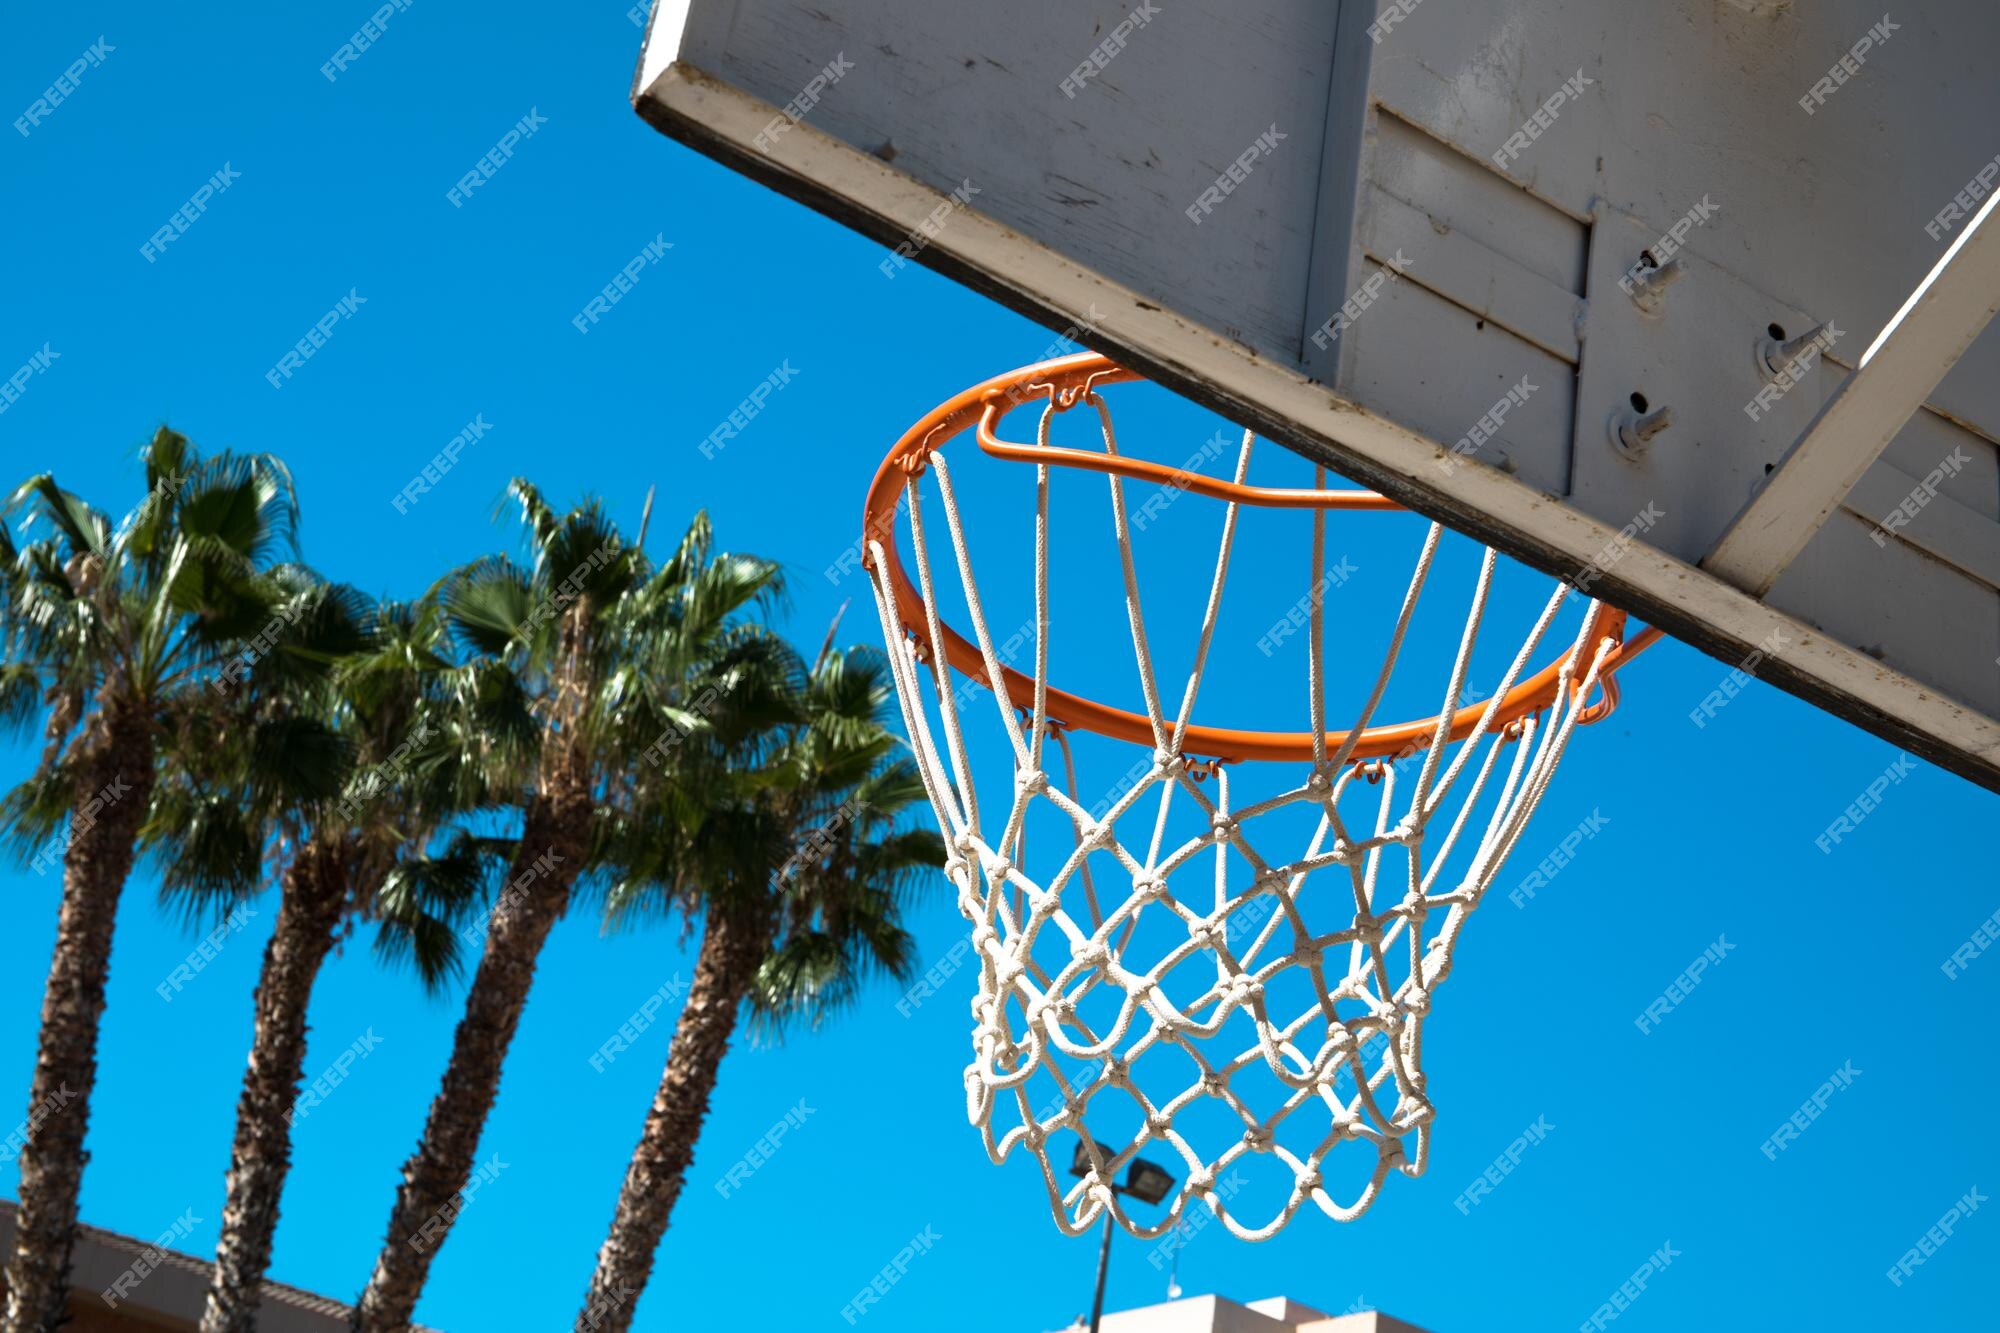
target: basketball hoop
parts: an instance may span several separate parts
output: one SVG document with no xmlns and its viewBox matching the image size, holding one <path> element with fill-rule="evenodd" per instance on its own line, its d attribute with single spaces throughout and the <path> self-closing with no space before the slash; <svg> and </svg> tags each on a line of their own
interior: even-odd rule
<svg viewBox="0 0 2000 1333">
<path fill-rule="evenodd" d="M 1324 570 L 1327 515 L 1401 510 L 1373 491 L 1257 487 L 1245 483 L 1253 436 L 1247 432 L 1230 481 L 1122 454 L 1103 390 L 1141 378 L 1090 352 L 1015 370 L 958 395 L 914 425 L 889 453 L 868 491 L 864 549 L 908 736 L 946 844 L 947 866 L 980 966 L 967 1108 L 995 1163 L 1024 1146 L 1038 1160 L 1058 1226 L 1078 1235 L 1105 1212 L 1140 1237 L 1162 1235 L 1199 1199 L 1242 1239 L 1274 1236 L 1308 1200 L 1339 1221 L 1365 1213 L 1391 1171 L 1422 1175 L 1435 1111 L 1423 1090 L 1422 1027 L 1462 929 L 1539 804 L 1576 727 L 1608 716 L 1619 700 L 1612 671 L 1655 637 L 1651 629 L 1627 642 L 1624 614 L 1592 601 L 1567 647 L 1541 646 L 1572 589 L 1558 582 L 1490 700 L 1460 706 L 1498 557 L 1486 550 L 1437 714 L 1408 722 L 1375 724 L 1443 534 L 1431 524 L 1374 685 L 1344 732 L 1326 727 L 1324 599 L 1310 596 L 1306 731 L 1286 732 L 1195 725 L 1191 717 L 1210 653 L 1242 507 L 1308 511 L 1315 581 Z M 1143 710 L 1103 703 L 1049 681 L 1049 483 L 1053 467 L 1107 476 Z M 1219 549 L 1194 658 L 1178 709 L 1164 708 L 1143 611 L 1124 494 L 1127 484 L 1166 486 L 1223 502 Z M 986 456 L 1037 468 L 1034 551 L 1034 662 L 1031 674 L 1002 663 L 983 609 L 945 449 L 970 429 Z M 983 820 L 952 671 L 989 688 L 1014 768 L 1004 821 Z M 1151 751 L 1151 768 L 1099 818 L 1078 800 L 1074 732 Z M 1117 1173 L 1150 1143 L 1177 1154 L 1186 1171 L 1165 1218 L 1148 1225 L 1129 1216 L 1113 1185 Z M 933 478 L 969 616 L 970 638 L 942 620 L 925 513 L 924 477 Z M 1252 1157 L 1282 1163 L 1286 1199 L 1259 1222 L 1234 1216 L 1221 1177 Z M 1031 869 L 1026 843 L 1031 811 L 1044 802 L 1056 808 L 1074 838 Z M 1366 1181 L 1342 1202 L 1322 1169 L 1346 1143 L 1373 1148 Z M 1053 419 L 1082 405 L 1099 414 L 1102 452 L 1051 444 Z M 1085 1123 L 1093 1102 L 1114 1091 L 1105 1108 L 1136 1120 L 1128 1142 L 1107 1152 Z M 1042 404 L 1036 444 L 1010 444 L 998 434 L 1008 413 L 1027 402 Z M 1193 1108 L 1234 1118 L 1227 1145 L 1198 1145 Z M 1318 820 L 1312 836 L 1280 854 L 1272 849 L 1287 810 Z M 1147 1086 L 1177 1048 L 1199 1073 L 1162 1093 Z M 1196 832 L 1172 846 L 1165 837 L 1176 800 L 1193 804 Z M 1049 1140 L 1068 1130 L 1092 1169 L 1069 1185 L 1068 1154 Z M 1136 930 L 1171 937 L 1151 963 L 1130 954 Z M 1233 804 L 1239 775 L 1255 773 L 1275 792 Z M 917 578 L 905 571 L 895 535 L 904 513 Z M 1057 784 L 1044 763 L 1053 738 L 1068 780 Z M 1125 889 L 1122 901 L 1099 901 L 1108 869 Z M 1231 1082 L 1275 1085 L 1257 1106 Z M 1051 1081 L 1055 1095 L 1038 1107 L 1029 1079 Z M 1089 1076 L 1064 1071 L 1064 1062 L 1094 1062 Z M 1407 875 L 1378 873 L 1399 856 Z"/>
</svg>

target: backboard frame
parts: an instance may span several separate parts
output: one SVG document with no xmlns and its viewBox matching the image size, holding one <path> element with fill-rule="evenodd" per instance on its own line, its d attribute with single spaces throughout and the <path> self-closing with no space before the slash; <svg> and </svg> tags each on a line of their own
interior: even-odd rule
<svg viewBox="0 0 2000 1333">
<path fill-rule="evenodd" d="M 1484 463 L 1453 467 L 1451 447 L 1356 402 L 1245 344 L 1190 319 L 802 119 L 775 137 L 765 131 L 783 110 L 682 57 L 683 27 L 699 20 L 700 0 L 657 4 L 632 93 L 636 110 L 662 133 L 889 247 L 906 246 L 915 261 L 1099 352 L 1204 406 L 1547 574 L 1565 578 L 1730 666 L 1736 666 L 1976 783 L 2000 792 L 2000 723 L 1642 539 L 1636 525 L 1618 527 L 1579 511 L 1561 498 Z M 944 208 L 951 225 L 924 229 Z"/>
</svg>

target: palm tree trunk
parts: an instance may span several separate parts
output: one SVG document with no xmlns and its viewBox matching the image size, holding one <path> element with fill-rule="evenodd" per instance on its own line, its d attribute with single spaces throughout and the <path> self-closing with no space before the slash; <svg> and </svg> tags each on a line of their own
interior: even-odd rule
<svg viewBox="0 0 2000 1333">
<path fill-rule="evenodd" d="M 200 1333 L 250 1333 L 254 1329 L 291 1153 L 291 1111 L 302 1075 L 306 1050 L 308 1004 L 316 978 L 333 945 L 346 898 L 338 849 L 316 839 L 306 843 L 286 872 L 274 932 L 265 951 L 255 998 L 255 1028 L 239 1104 L 219 1243 Z"/>
<path fill-rule="evenodd" d="M 148 807 L 154 783 L 151 720 L 105 692 L 91 730 L 73 751 L 79 758 L 56 944 L 46 988 L 25 1139 L 19 1158 L 19 1208 L 14 1246 L 6 1265 L 6 1333 L 47 1333 L 65 1319 L 69 1252 L 77 1218 L 90 1101 L 96 1070 L 96 1045 L 105 996 L 118 901 L 134 861 L 136 835 Z"/>
<path fill-rule="evenodd" d="M 714 913 L 707 922 L 688 999 L 678 1019 L 663 1076 L 625 1178 L 612 1223 L 575 1328 L 576 1333 L 627 1333 L 676 1201 L 683 1188 L 723 1060 L 768 941 L 768 932 L 753 921 Z"/>
<path fill-rule="evenodd" d="M 505 1056 L 517 1028 L 544 941 L 563 912 L 587 851 L 591 803 L 587 794 L 567 798 L 537 797 L 529 805 L 507 884 L 490 918 L 484 952 L 474 977 L 446 1072 L 416 1151 L 406 1163 L 379 1260 L 356 1308 L 352 1324 L 357 1333 L 406 1333 L 433 1260 L 455 1216 L 451 1207 L 470 1180 L 484 1123 L 497 1097 Z"/>
</svg>

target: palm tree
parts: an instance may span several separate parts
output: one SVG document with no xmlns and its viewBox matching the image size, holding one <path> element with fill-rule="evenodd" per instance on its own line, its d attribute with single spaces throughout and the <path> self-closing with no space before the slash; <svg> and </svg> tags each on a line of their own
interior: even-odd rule
<svg viewBox="0 0 2000 1333">
<path fill-rule="evenodd" d="M 654 807 L 667 817 L 652 829 L 635 823 L 626 860 L 641 873 L 614 885 L 609 906 L 614 920 L 649 906 L 701 914 L 703 930 L 695 971 L 662 1074 L 576 1326 L 578 1333 L 621 1333 L 628 1329 L 694 1154 L 722 1062 L 744 1010 L 772 1037 L 800 1018 L 815 1028 L 854 999 L 871 973 L 906 979 L 913 967 L 912 941 L 899 922 L 900 906 L 920 874 L 943 863 L 935 834 L 895 827 L 901 815 L 925 796 L 920 781 L 881 719 L 889 690 L 880 659 L 857 650 L 844 656 L 825 654 L 801 691 L 796 719 L 767 744 L 694 756 L 667 785 L 703 793 L 682 801 L 670 789 Z"/>
<path fill-rule="evenodd" d="M 778 568 L 762 560 L 714 553 L 707 517 L 698 516 L 672 558 L 655 572 L 592 501 L 558 516 L 529 482 L 516 478 L 509 488 L 521 511 L 533 567 L 491 557 L 448 574 L 433 591 L 456 635 L 470 655 L 480 697 L 517 699 L 536 722 L 532 745 L 494 745 L 469 728 L 462 738 L 467 769 L 485 768 L 487 782 L 511 788 L 523 817 L 504 888 L 495 904 L 449 1062 L 416 1150 L 405 1165 L 379 1259 L 357 1305 L 353 1327 L 366 1333 L 403 1333 L 471 1173 L 484 1123 L 498 1094 L 504 1060 L 527 999 L 539 953 L 581 877 L 593 871 L 606 828 L 622 821 L 642 752 L 675 716 L 691 722 L 689 705 L 700 694 L 725 715 L 757 706 L 758 690 L 719 696 L 702 688 L 732 679 L 730 662 L 756 661 L 765 638 L 738 621 L 740 611 L 779 589 Z"/>
<path fill-rule="evenodd" d="M 226 912 L 272 878 L 279 885 L 279 906 L 255 993 L 255 1026 L 239 1104 L 218 1249 L 201 1326 L 205 1333 L 246 1333 L 254 1327 L 291 1153 L 292 1112 L 305 1063 L 308 1006 L 319 971 L 338 942 L 359 919 L 377 921 L 376 952 L 413 965 L 428 990 L 456 974 L 459 962 L 455 926 L 476 901 L 489 846 L 463 829 L 432 853 L 433 834 L 467 809 L 453 783 L 437 781 L 449 648 L 437 611 L 391 604 L 378 608 L 357 592 L 289 569 L 279 576 L 285 595 L 259 655 L 229 662 L 209 702 L 172 741 L 184 753 L 161 786 L 142 839 L 164 863 L 163 892 L 193 914 Z"/>
<path fill-rule="evenodd" d="M 137 835 L 152 800 L 159 738 L 204 692 L 220 655 L 254 636 L 268 622 L 271 602 L 261 571 L 281 547 L 295 547 L 297 505 L 288 472 L 266 455 L 199 457 L 184 437 L 162 428 L 144 451 L 148 497 L 118 525 L 43 474 L 26 482 L 6 501 L 5 516 L 27 511 L 23 546 L 8 537 L 0 556 L 12 567 L 6 651 L 11 715 L 19 722 L 28 693 L 38 688 L 49 710 L 39 767 L 0 804 L 0 825 L 23 855 L 62 839 L 63 891 L 54 955 L 46 987 L 20 1174 L 20 1202 L 14 1246 L 6 1264 L 6 1328 L 22 1333 L 52 1329 L 64 1318 L 69 1248 L 76 1221 L 97 1043 L 118 900 L 133 865 Z"/>
</svg>

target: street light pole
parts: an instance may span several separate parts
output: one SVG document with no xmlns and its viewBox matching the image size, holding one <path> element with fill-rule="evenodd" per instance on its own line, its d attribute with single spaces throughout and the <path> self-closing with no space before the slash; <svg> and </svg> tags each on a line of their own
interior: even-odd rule
<svg viewBox="0 0 2000 1333">
<path fill-rule="evenodd" d="M 1113 1216 L 1107 1208 L 1097 1271 L 1095 1293 L 1089 1327 L 1090 1333 L 1099 1333 L 1114 1226 Z"/>
<path fill-rule="evenodd" d="M 1166 1170 L 1151 1162 L 1135 1159 L 1129 1164 L 1126 1181 L 1109 1183 L 1112 1194 L 1132 1197 L 1149 1204 L 1160 1204 L 1172 1189 L 1174 1179 Z M 1115 1224 L 1112 1210 L 1106 1207 L 1103 1237 L 1101 1242 L 1094 1296 L 1088 1333 L 1099 1333 L 1108 1271 L 1108 1265 Z M 1088 1176 L 1094 1170 L 1088 1144 L 1079 1141 L 1072 1165 L 1072 1174 L 1080 1178 Z M 1097 1156 L 1106 1160 L 1114 1155 L 1103 1144 L 1097 1144 Z"/>
</svg>

